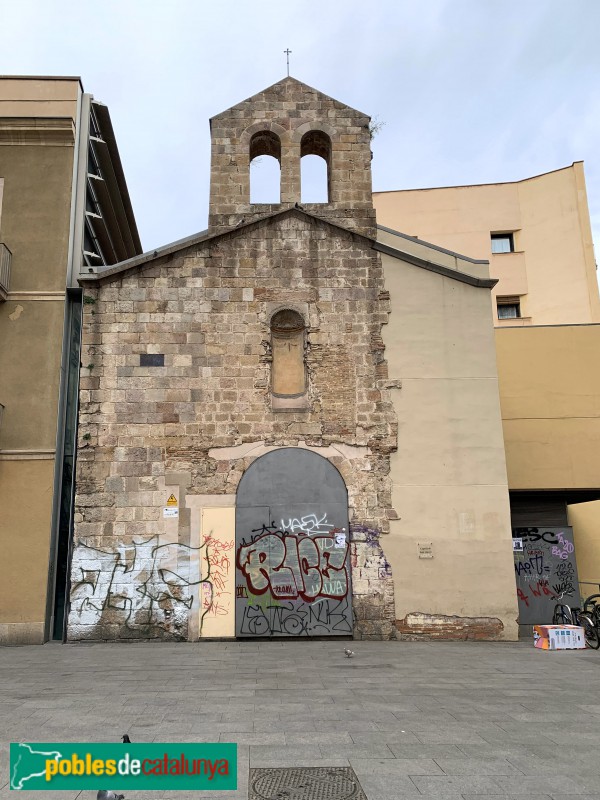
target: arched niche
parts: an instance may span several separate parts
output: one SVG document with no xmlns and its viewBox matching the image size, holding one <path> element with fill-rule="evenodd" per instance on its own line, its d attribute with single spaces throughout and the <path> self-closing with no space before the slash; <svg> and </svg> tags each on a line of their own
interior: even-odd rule
<svg viewBox="0 0 600 800">
<path fill-rule="evenodd" d="M 283 309 L 278 311 L 272 316 L 270 321 L 272 356 L 271 383 L 271 390 L 274 397 L 287 398 L 301 397 L 306 391 L 306 373 L 304 357 L 305 341 L 305 323 L 303 318 L 297 311 L 290 309 Z"/>
</svg>

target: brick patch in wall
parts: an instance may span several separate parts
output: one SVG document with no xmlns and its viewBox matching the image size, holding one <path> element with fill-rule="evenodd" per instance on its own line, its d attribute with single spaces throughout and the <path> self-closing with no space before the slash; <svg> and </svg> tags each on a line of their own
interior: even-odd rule
<svg viewBox="0 0 600 800">
<path fill-rule="evenodd" d="M 439 615 L 432 615 L 419 612 L 411 612 L 400 620 L 396 620 L 397 638 L 405 640 L 430 639 L 463 640 L 490 640 L 499 639 L 505 626 L 500 619 L 492 617 L 466 617 Z"/>
</svg>

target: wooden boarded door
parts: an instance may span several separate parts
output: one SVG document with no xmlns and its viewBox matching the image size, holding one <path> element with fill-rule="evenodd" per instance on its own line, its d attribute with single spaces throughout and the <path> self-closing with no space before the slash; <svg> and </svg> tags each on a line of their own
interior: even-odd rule
<svg viewBox="0 0 600 800">
<path fill-rule="evenodd" d="M 337 469 L 324 458 L 310 451 L 297 448 L 283 448 L 265 455 L 251 465 L 240 482 L 236 502 L 236 635 L 240 637 L 352 635 L 350 555 L 348 524 L 347 489 Z"/>
</svg>

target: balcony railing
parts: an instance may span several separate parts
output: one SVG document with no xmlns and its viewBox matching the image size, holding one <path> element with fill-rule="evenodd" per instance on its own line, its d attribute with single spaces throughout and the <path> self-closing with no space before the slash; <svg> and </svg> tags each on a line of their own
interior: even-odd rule
<svg viewBox="0 0 600 800">
<path fill-rule="evenodd" d="M 12 254 L 8 247 L 4 244 L 0 242 L 0 301 L 6 301 L 9 289 L 10 280 L 11 262 Z"/>
</svg>

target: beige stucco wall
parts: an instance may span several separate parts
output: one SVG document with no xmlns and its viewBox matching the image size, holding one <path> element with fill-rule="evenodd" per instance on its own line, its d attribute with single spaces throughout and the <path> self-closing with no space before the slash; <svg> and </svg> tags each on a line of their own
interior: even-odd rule
<svg viewBox="0 0 600 800">
<path fill-rule="evenodd" d="M 41 643 L 43 639 L 46 601 L 54 464 L 53 460 L 4 460 L 0 455 L 0 506 L 2 510 L 1 534 L 2 554 L 0 561 L 0 643 Z"/>
<path fill-rule="evenodd" d="M 81 89 L 79 77 L 64 78 L 48 77 L 0 77 L 0 117 L 41 118 L 68 118 L 75 119 L 75 109 Z"/>
<path fill-rule="evenodd" d="M 2 241 L 13 251 L 10 292 L 43 291 L 64 291 L 65 284 L 73 162 L 73 146 L 14 145 L 0 143 L 0 173 L 5 179 L 2 220 Z"/>
<path fill-rule="evenodd" d="M 5 407 L 0 435 L 0 499 L 4 512 L 0 518 L 0 536 L 4 546 L 0 569 L 0 643 L 43 642 L 47 589 L 56 439 L 73 171 L 74 141 L 73 133 L 80 87 L 77 81 L 0 79 L 0 174 L 4 180 L 0 237 L 13 253 L 8 300 L 0 305 L 0 401 Z"/>
<path fill-rule="evenodd" d="M 600 500 L 591 502 L 574 504 L 568 507 L 568 514 L 569 524 L 573 527 L 575 550 L 579 578 L 580 582 L 589 582 L 581 585 L 582 596 L 588 596 L 593 593 L 600 593 Z"/>
<path fill-rule="evenodd" d="M 4 421 L 0 436 L 0 450 L 48 450 L 55 446 L 69 230 L 74 148 L 73 135 L 62 134 L 58 140 L 43 127 L 34 134 L 22 128 L 11 117 L 15 114 L 37 118 L 53 108 L 55 117 L 63 116 L 62 104 L 68 100 L 70 117 L 73 122 L 77 111 L 78 81 L 0 79 L 0 174 L 4 180 L 1 228 L 1 239 L 13 251 L 8 301 L 0 306 L 0 400 L 5 406 Z M 21 103 L 19 109 L 12 108 L 15 102 Z"/>
<path fill-rule="evenodd" d="M 502 413 L 509 485 L 511 489 L 587 489 L 600 488 L 600 325 L 575 325 L 495 329 Z"/>
<path fill-rule="evenodd" d="M 13 450 L 51 450 L 55 448 L 64 307 L 64 300 L 60 298 L 46 301 L 9 301 L 0 306 L 0 376 L 0 401 L 5 407 L 2 427 L 0 431 L 0 451 Z"/>
<path fill-rule="evenodd" d="M 519 182 L 373 193 L 378 223 L 477 259 L 490 259 L 490 275 L 500 279 L 493 296 L 521 295 L 521 315 L 532 324 L 584 323 L 600 321 L 600 308 L 583 166 L 583 162 L 576 162 L 571 166 Z M 515 253 L 491 254 L 490 232 L 514 232 Z"/>
<path fill-rule="evenodd" d="M 415 613 L 501 620 L 504 627 L 499 638 L 515 639 L 517 615 L 509 505 L 498 392 L 490 292 L 383 255 L 386 285 L 390 292 L 392 312 L 384 332 L 390 379 L 401 381 L 402 387 L 392 392 L 399 423 L 398 450 L 392 457 L 393 506 L 401 519 L 391 522 L 391 533 L 382 542 L 394 576 L 397 620 Z M 418 543 L 432 543 L 433 559 L 419 558 Z"/>
</svg>

